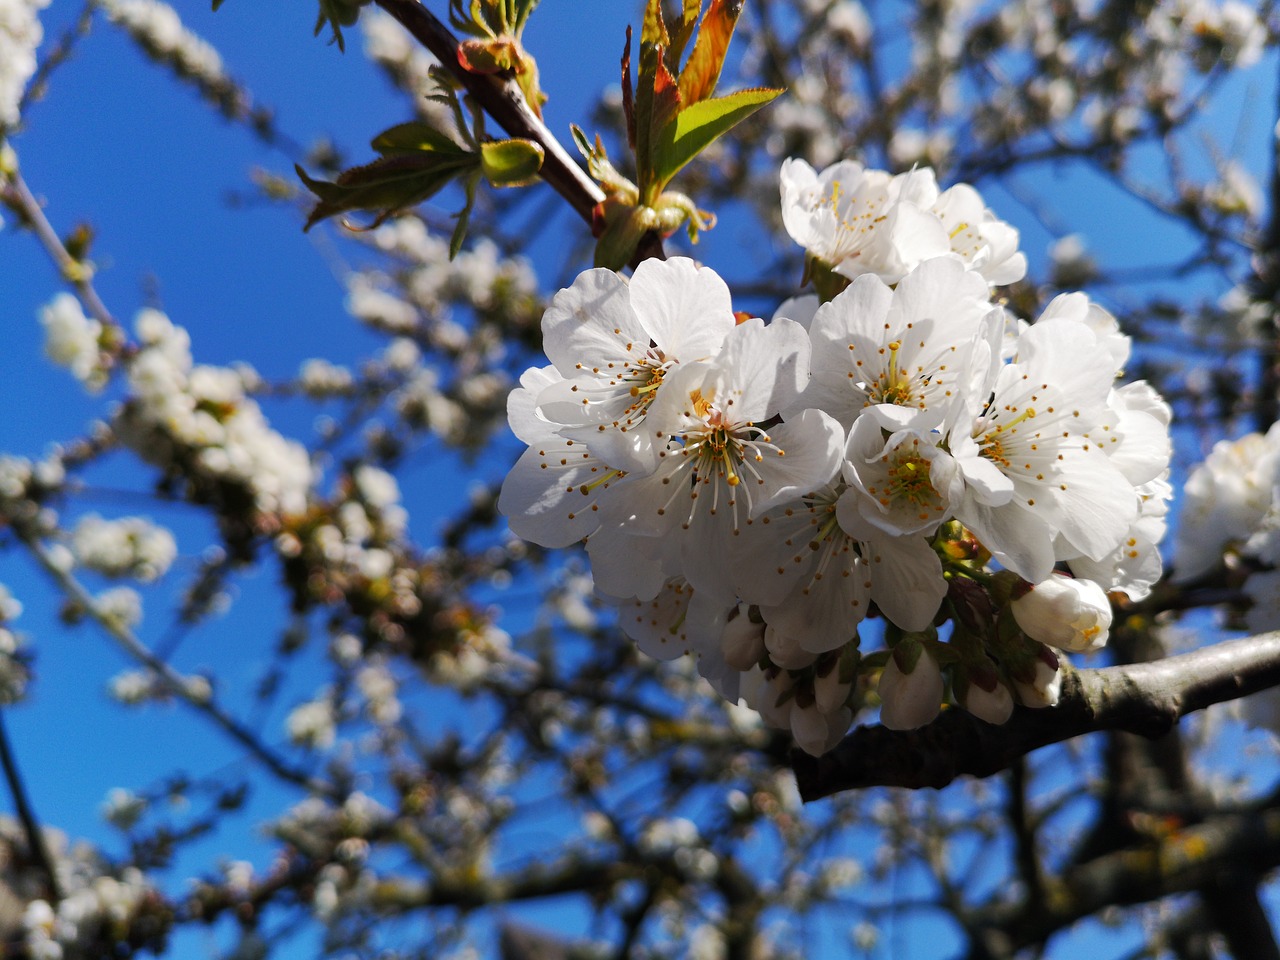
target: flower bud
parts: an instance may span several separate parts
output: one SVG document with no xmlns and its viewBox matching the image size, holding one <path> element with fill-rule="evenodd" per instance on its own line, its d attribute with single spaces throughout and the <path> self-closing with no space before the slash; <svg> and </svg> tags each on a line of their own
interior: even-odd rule
<svg viewBox="0 0 1280 960">
<path fill-rule="evenodd" d="M 817 655 L 809 652 L 802 647 L 799 640 L 782 632 L 770 624 L 764 632 L 764 644 L 767 649 L 772 663 L 788 670 L 800 670 L 810 665 L 817 659 Z"/>
<path fill-rule="evenodd" d="M 1002 725 L 1009 719 L 1013 710 L 1013 698 L 1008 688 L 1004 683 L 997 681 L 992 689 L 988 690 L 976 682 L 970 683 L 961 701 L 961 706 L 976 717 L 994 725 Z"/>
<path fill-rule="evenodd" d="M 840 667 L 838 662 L 832 664 L 828 672 L 821 676 L 815 676 L 814 683 L 814 691 L 815 701 L 819 708 L 825 712 L 832 712 L 844 706 L 852 689 L 852 682 L 842 682 L 840 676 Z"/>
<path fill-rule="evenodd" d="M 891 656 L 881 675 L 877 690 L 882 701 L 880 721 L 885 727 L 897 730 L 915 729 L 933 720 L 939 712 L 943 693 L 943 680 L 939 664 L 926 649 L 918 646 L 919 654 L 907 673 L 899 663 L 899 659 L 910 660 L 908 656 Z"/>
<path fill-rule="evenodd" d="M 760 661 L 765 652 L 765 644 L 764 640 L 765 624 L 753 622 L 748 615 L 746 606 L 740 604 L 736 615 L 726 623 L 721 636 L 721 654 L 727 664 L 736 670 L 744 672 L 749 670 Z"/>
<path fill-rule="evenodd" d="M 1102 588 L 1092 581 L 1054 574 L 1022 596 L 1012 601 L 1010 608 L 1020 628 L 1032 639 L 1071 652 L 1087 652 L 1099 649 L 1105 645 L 1112 620 L 1111 606 Z"/>
<path fill-rule="evenodd" d="M 789 719 L 792 735 L 801 749 L 812 756 L 819 756 L 827 750 L 826 745 L 829 738 L 827 719 L 815 703 L 805 707 L 796 706 L 791 710 Z"/>
<path fill-rule="evenodd" d="M 1056 706 L 1059 700 L 1062 676 L 1057 660 L 1050 651 L 1040 648 L 1047 656 L 1035 658 L 1032 675 L 1028 680 L 1013 678 L 1014 691 L 1019 702 L 1025 706 L 1035 708 Z M 1052 664 L 1048 661 L 1052 656 Z"/>
</svg>

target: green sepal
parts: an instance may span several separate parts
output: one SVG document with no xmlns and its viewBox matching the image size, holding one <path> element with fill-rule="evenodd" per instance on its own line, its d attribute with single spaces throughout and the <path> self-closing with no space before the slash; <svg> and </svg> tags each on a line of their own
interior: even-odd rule
<svg viewBox="0 0 1280 960">
<path fill-rule="evenodd" d="M 514 187 L 527 185 L 536 179 L 544 158 L 544 151 L 540 145 L 525 139 L 514 138 L 480 143 L 481 170 L 490 184 L 495 187 Z"/>
<path fill-rule="evenodd" d="M 780 89 L 764 88 L 751 88 L 723 96 L 699 101 L 682 107 L 672 120 L 662 128 L 653 149 L 653 176 L 664 185 L 690 161 L 718 138 L 784 92 Z"/>
<path fill-rule="evenodd" d="M 829 302 L 846 289 L 852 283 L 851 279 L 835 272 L 829 264 L 813 256 L 806 257 L 805 273 L 802 283 L 812 281 L 815 290 L 821 303 Z"/>
<path fill-rule="evenodd" d="M 619 271 L 629 263 L 645 233 L 654 226 L 654 213 L 650 208 L 633 206 L 619 202 L 608 200 L 597 206 L 597 219 L 603 223 L 598 235 L 594 261 L 595 266 Z"/>
<path fill-rule="evenodd" d="M 914 670 L 924 650 L 923 645 L 915 638 L 909 636 L 892 649 L 892 657 L 901 672 L 905 675 L 910 675 Z"/>
<path fill-rule="evenodd" d="M 855 633 L 853 640 L 841 650 L 838 663 L 839 674 L 838 678 L 841 683 L 853 684 L 856 679 L 864 659 L 858 648 L 859 636 Z"/>
</svg>

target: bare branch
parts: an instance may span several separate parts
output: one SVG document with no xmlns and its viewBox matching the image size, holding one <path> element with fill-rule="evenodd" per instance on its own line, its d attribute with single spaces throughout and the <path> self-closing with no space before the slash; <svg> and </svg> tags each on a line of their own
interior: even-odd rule
<svg viewBox="0 0 1280 960">
<path fill-rule="evenodd" d="M 815 758 L 797 751 L 791 756 L 801 796 L 809 802 L 841 791 L 879 785 L 943 788 L 961 775 L 986 777 L 1008 768 L 1016 759 L 1046 745 L 1103 730 L 1124 730 L 1152 738 L 1168 732 L 1188 713 L 1280 684 L 1280 631 L 1218 644 L 1159 661 L 1078 671 L 1065 664 L 1060 702 L 1056 708 L 1039 710 L 1019 707 L 1004 726 L 992 726 L 961 710 L 948 710 L 931 724 L 913 731 L 894 731 L 878 725 L 857 728 L 829 754 Z"/>
<path fill-rule="evenodd" d="M 1047 895 L 1032 906 L 1024 901 L 997 903 L 979 910 L 973 921 L 1009 955 L 1028 946 L 1045 942 L 1054 933 L 1111 905 L 1129 905 L 1153 901 L 1171 894 L 1199 890 L 1224 882 L 1256 881 L 1280 862 L 1280 810 L 1273 808 L 1217 816 L 1162 840 L 1111 853 L 1074 868 L 1048 886 Z M 1249 958 L 1267 956 L 1261 952 L 1243 954 Z"/>
<path fill-rule="evenodd" d="M 51 899 L 55 904 L 63 898 L 63 894 L 53 859 L 46 844 L 44 833 L 31 805 L 23 780 L 17 766 L 3 718 L 3 710 L 0 710 L 0 763 L 13 800 L 15 809 L 26 836 L 30 854 L 45 874 Z"/>
<path fill-rule="evenodd" d="M 15 171 L 7 176 L 0 171 L 0 203 L 8 205 L 35 234 L 64 279 L 74 288 L 84 307 L 92 317 L 105 327 L 119 327 L 92 285 L 92 267 L 72 256 L 45 215 L 42 206 L 19 173 Z"/>
<path fill-rule="evenodd" d="M 194 691 L 182 676 L 161 660 L 129 629 L 116 618 L 109 615 L 81 583 L 51 556 L 37 535 L 19 530 L 19 536 L 35 558 L 66 595 L 82 609 L 131 657 L 148 668 L 170 694 L 206 716 L 231 739 L 238 743 L 281 780 L 292 783 L 320 796 L 338 797 L 341 793 L 333 785 L 298 768 L 291 766 L 261 742 L 257 735 L 216 703 L 211 696 Z"/>
</svg>

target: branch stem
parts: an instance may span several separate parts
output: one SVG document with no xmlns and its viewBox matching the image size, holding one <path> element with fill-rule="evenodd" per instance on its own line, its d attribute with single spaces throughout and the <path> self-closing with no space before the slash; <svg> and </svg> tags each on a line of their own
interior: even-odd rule
<svg viewBox="0 0 1280 960">
<path fill-rule="evenodd" d="M 88 313 L 106 328 L 119 326 L 97 293 L 91 281 L 92 271 L 90 266 L 72 256 L 45 215 L 41 205 L 19 172 L 15 171 L 8 175 L 0 173 L 0 200 L 10 207 L 34 233 L 64 280 L 72 286 Z"/>
<path fill-rule="evenodd" d="M 418 0 L 376 0 L 378 5 L 398 21 L 457 79 L 480 106 L 512 136 L 534 141 L 543 147 L 545 156 L 540 176 L 565 198 L 577 213 L 590 225 L 595 206 L 605 199 L 603 192 L 578 164 L 530 107 L 516 81 L 498 75 L 473 73 L 462 68 L 458 61 L 459 42 L 456 36 Z"/>
<path fill-rule="evenodd" d="M 4 710 L 0 709 L 0 762 L 7 785 L 13 799 L 16 813 L 26 835 L 30 853 L 47 878 L 52 903 L 56 905 L 63 897 L 54 862 L 45 840 L 44 833 L 35 814 L 17 764 L 4 720 Z"/>
<path fill-rule="evenodd" d="M 1184 715 L 1280 684 L 1280 631 L 1225 642 L 1158 661 L 1078 671 L 1064 661 L 1060 704 L 1048 709 L 1017 708 L 1011 720 L 1003 726 L 990 725 L 957 708 L 946 711 L 930 724 L 916 730 L 896 731 L 877 725 L 856 728 L 833 750 L 820 758 L 793 751 L 792 760 L 801 796 L 809 802 L 841 791 L 881 785 L 940 789 L 963 775 L 983 778 L 1006 769 L 1017 759 L 1041 747 L 1101 730 L 1123 730 L 1153 738 L 1169 732 Z"/>
<path fill-rule="evenodd" d="M 134 660 L 148 668 L 162 683 L 169 694 L 183 701 L 207 717 L 231 739 L 238 743 L 281 780 L 292 783 L 318 795 L 336 798 L 340 794 L 333 785 L 291 766 L 264 745 L 255 734 L 222 709 L 211 697 L 193 690 L 183 677 L 150 650 L 130 629 L 108 614 L 82 584 L 55 561 L 39 538 L 19 529 L 19 536 L 46 572 L 54 579 L 65 594 L 79 606 Z"/>
</svg>

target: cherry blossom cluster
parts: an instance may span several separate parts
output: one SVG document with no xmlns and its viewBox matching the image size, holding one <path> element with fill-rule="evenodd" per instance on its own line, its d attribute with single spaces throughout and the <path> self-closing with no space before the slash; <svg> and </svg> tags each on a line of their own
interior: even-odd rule
<svg viewBox="0 0 1280 960">
<path fill-rule="evenodd" d="M 0 923 L 0 937 L 21 955 L 45 960 L 110 955 L 122 944 L 153 951 L 162 951 L 173 919 L 172 910 L 146 876 L 136 868 L 113 869 L 101 853 L 85 842 L 70 843 L 65 834 L 52 828 L 43 829 L 43 844 L 52 861 L 62 896 L 51 900 L 42 896 L 49 883 L 38 860 L 28 852 L 28 838 L 18 820 L 5 816 L 0 819 L 0 878 L 11 895 L 22 899 L 11 903 Z"/>
<path fill-rule="evenodd" d="M 43 31 L 38 15 L 39 10 L 47 6 L 50 0 L 0 0 L 0 130 L 16 125 L 19 119 L 19 107 L 27 84 L 35 72 L 37 65 L 35 53 L 43 37 Z"/>
<path fill-rule="evenodd" d="M 1190 583 L 1225 572 L 1238 581 L 1253 605 L 1244 613 L 1245 624 L 1252 633 L 1280 629 L 1280 526 L 1280 426 L 1273 426 L 1266 434 L 1250 433 L 1233 440 L 1220 440 L 1206 459 L 1193 470 L 1184 487 L 1175 550 L 1177 562 L 1173 578 L 1178 583 Z"/>
<path fill-rule="evenodd" d="M 123 26 L 137 39 L 146 51 L 156 57 L 172 61 L 184 74 L 201 79 L 204 83 L 215 85 L 223 81 L 223 67 L 221 58 L 215 49 L 184 26 L 176 10 L 160 0 L 95 0 L 107 13 L 110 20 Z"/>
<path fill-rule="evenodd" d="M 768 322 L 734 313 L 729 288 L 714 271 L 685 258 L 640 263 L 629 282 L 609 270 L 589 270 L 554 297 L 541 322 L 548 365 L 527 370 L 509 400 L 510 427 L 528 447 L 506 480 L 499 503 L 516 535 L 553 548 L 585 541 L 597 593 L 621 606 L 621 624 L 643 651 L 666 660 L 693 651 L 703 675 L 729 700 L 743 699 L 814 754 L 832 747 L 853 722 L 859 676 L 878 674 L 883 723 L 916 727 L 937 714 L 948 678 L 954 700 L 992 723 L 1007 720 L 1016 699 L 1038 707 L 1057 701 L 1058 650 L 1084 652 L 1105 644 L 1110 623 L 1109 590 L 1142 598 L 1158 577 L 1168 497 L 1169 408 L 1145 382 L 1117 385 L 1131 346 L 1110 315 L 1082 294 L 1059 295 L 1032 324 L 1016 318 L 994 299 L 993 287 L 1020 280 L 1026 269 L 1015 229 L 997 218 L 967 184 L 941 191 L 928 168 L 894 176 L 845 160 L 821 172 L 789 159 L 780 173 L 784 224 L 809 255 L 809 273 L 828 298 L 793 298 Z M 883 622 L 888 651 L 865 656 L 858 631 L 874 611 Z"/>
<path fill-rule="evenodd" d="M 146 461 L 192 478 L 190 482 L 211 487 L 205 495 L 223 498 L 245 497 L 259 514 L 303 514 L 314 476 L 307 449 L 272 429 L 258 405 L 246 392 L 257 378 L 251 370 L 193 364 L 188 333 L 155 309 L 144 309 L 136 317 L 135 330 L 139 346 L 126 362 L 130 396 L 112 424 L 120 438 Z"/>
<path fill-rule="evenodd" d="M 177 556 L 177 545 L 171 532 L 142 517 L 125 517 L 114 520 L 105 519 L 95 514 L 89 514 L 79 519 L 71 535 L 71 549 L 78 565 L 112 577 L 131 577 L 143 582 L 151 582 L 163 576 Z"/>
</svg>

